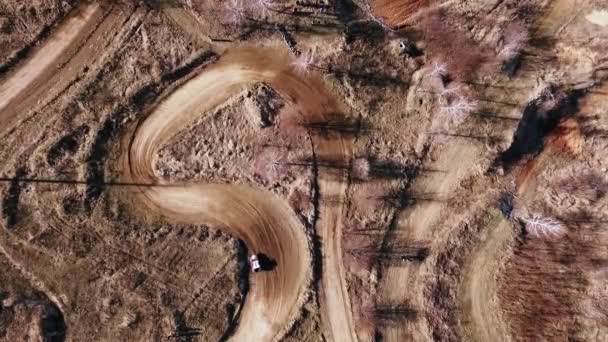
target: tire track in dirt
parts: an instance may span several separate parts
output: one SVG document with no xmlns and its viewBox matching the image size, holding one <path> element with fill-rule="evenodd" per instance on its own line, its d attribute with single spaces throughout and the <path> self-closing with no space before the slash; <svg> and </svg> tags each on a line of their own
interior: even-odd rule
<svg viewBox="0 0 608 342">
<path fill-rule="evenodd" d="M 103 15 L 102 7 L 98 4 L 88 4 L 78 9 L 58 30 L 44 45 L 37 53 L 24 63 L 24 66 L 18 70 L 0 86 L 0 110 L 4 110 L 7 107 L 37 79 L 43 76 L 52 65 L 61 59 L 63 54 L 70 44 L 77 41 L 78 36 L 87 26 L 87 25 Z M 4 116 L 2 121 L 7 120 Z"/>
<path fill-rule="evenodd" d="M 22 48 L 11 51 L 13 52 L 3 61 L 5 62 L 0 62 L 0 78 L 12 70 L 14 66 L 18 65 L 23 60 L 27 59 L 31 51 L 36 48 L 38 42 L 46 40 L 51 33 L 53 29 L 59 25 L 63 20 L 64 18 L 58 16 L 51 22 L 40 29 L 31 40 L 26 43 Z"/>
<path fill-rule="evenodd" d="M 301 113 L 305 113 L 307 119 L 317 120 L 340 109 L 325 91 L 321 81 L 313 77 L 299 77 L 291 71 L 289 56 L 281 50 L 244 48 L 226 52 L 217 64 L 191 80 L 168 97 L 142 122 L 128 135 L 128 144 L 123 145 L 122 160 L 128 173 L 125 177 L 135 183 L 152 183 L 160 186 L 140 188 L 138 195 L 148 207 L 177 222 L 190 223 L 210 222 L 217 224 L 244 241 L 251 253 L 266 253 L 277 260 L 277 267 L 271 272 L 260 273 L 251 279 L 252 286 L 241 313 L 239 325 L 231 339 L 253 341 L 274 340 L 279 338 L 286 332 L 298 313 L 311 279 L 311 257 L 310 244 L 302 226 L 292 209 L 282 200 L 271 193 L 239 185 L 209 184 L 189 184 L 171 185 L 155 176 L 153 170 L 156 151 L 197 118 L 199 114 L 216 106 L 246 85 L 258 82 L 266 82 L 283 96 Z M 343 154 L 344 147 L 340 144 L 329 146 L 322 144 L 323 155 Z M 322 220 L 324 227 L 338 223 L 334 215 L 327 214 Z M 329 185 L 322 190 L 341 192 L 344 185 Z"/>
<path fill-rule="evenodd" d="M 13 64 L 19 68 L 9 70 L 3 77 L 3 81 L 0 85 L 0 136 L 15 128 L 18 121 L 22 122 L 31 115 L 56 99 L 70 87 L 80 80 L 79 72 L 84 68 L 89 69 L 88 65 L 105 58 L 111 52 L 106 51 L 109 44 L 116 39 L 116 33 L 130 20 L 133 13 L 97 3 L 83 3 L 76 9 L 58 26 L 56 31 L 51 33 L 50 38 L 43 44 L 27 59 Z M 37 275 L 28 270 L 27 265 L 12 256 L 22 254 L 23 242 L 11 235 L 4 234 L 0 240 L 0 253 L 36 287 L 48 297 L 63 314 L 64 304 Z M 37 249 L 28 244 L 29 249 Z M 39 36 L 47 38 L 47 34 Z M 95 39 L 95 44 L 90 43 Z M 100 40 L 105 44 L 100 44 Z"/>
<path fill-rule="evenodd" d="M 351 302 L 346 284 L 346 274 L 342 257 L 342 230 L 345 211 L 342 199 L 346 198 L 347 182 L 333 179 L 329 176 L 321 174 L 319 178 L 319 187 L 321 199 L 326 198 L 338 199 L 336 204 L 322 203 L 319 213 L 318 228 L 322 244 L 323 268 L 323 275 L 322 279 L 323 287 L 322 304 L 333 341 L 357 341 L 352 314 Z M 333 141 L 325 141 L 318 136 L 314 141 L 317 148 L 317 157 L 322 160 L 329 160 L 340 165 L 349 165 L 352 154 L 352 145 L 339 138 Z"/>
</svg>

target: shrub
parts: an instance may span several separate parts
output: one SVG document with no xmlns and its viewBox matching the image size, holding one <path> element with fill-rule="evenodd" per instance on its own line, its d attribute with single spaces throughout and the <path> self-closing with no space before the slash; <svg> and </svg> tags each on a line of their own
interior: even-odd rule
<svg viewBox="0 0 608 342">
<path fill-rule="evenodd" d="M 608 185 L 603 176 L 593 171 L 588 170 L 579 174 L 573 175 L 560 179 L 556 182 L 557 187 L 563 192 L 573 196 L 579 197 L 589 202 L 594 202 L 603 197 L 608 190 Z"/>
<path fill-rule="evenodd" d="M 378 304 L 374 305 L 367 305 L 361 308 L 361 316 L 375 323 L 375 325 L 389 326 L 402 325 L 406 322 L 415 320 L 418 316 L 416 311 L 407 305 L 385 305 Z"/>
<path fill-rule="evenodd" d="M 225 3 L 223 11 L 224 23 L 228 24 L 240 26 L 245 21 L 246 17 L 243 1 L 241 0 L 230 0 Z"/>
<path fill-rule="evenodd" d="M 502 63 L 501 70 L 510 76 L 513 76 L 520 67 L 522 59 L 522 51 L 529 39 L 529 35 L 528 28 L 522 22 L 516 21 L 507 25 L 503 33 L 503 46 L 499 54 L 499 59 Z"/>
<path fill-rule="evenodd" d="M 352 271 L 358 272 L 363 271 L 369 271 L 375 263 L 376 261 L 374 253 L 370 253 L 369 251 L 375 251 L 378 247 L 377 245 L 378 241 L 373 234 L 366 234 L 367 228 L 360 225 L 347 225 L 343 228 L 342 241 L 342 248 L 344 252 L 343 256 L 346 263 Z"/>
<path fill-rule="evenodd" d="M 266 15 L 271 7 L 274 3 L 274 1 L 272 0 L 255 0 L 254 3 L 254 4 L 256 8 L 262 15 Z"/>
</svg>

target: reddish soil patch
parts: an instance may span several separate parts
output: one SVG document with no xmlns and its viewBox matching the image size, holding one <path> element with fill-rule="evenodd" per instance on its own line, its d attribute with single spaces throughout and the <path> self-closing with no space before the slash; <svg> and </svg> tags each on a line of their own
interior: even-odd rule
<svg viewBox="0 0 608 342">
<path fill-rule="evenodd" d="M 434 0 L 376 0 L 373 4 L 373 11 L 375 15 L 384 19 L 387 25 L 391 27 L 398 27 L 404 25 L 405 23 L 410 17 L 421 9 L 428 7 Z"/>
<path fill-rule="evenodd" d="M 577 155 L 582 152 L 583 140 L 577 121 L 572 118 L 568 118 L 568 119 L 561 121 L 555 129 L 550 133 L 546 139 L 546 145 L 562 152 L 568 152 Z"/>
</svg>

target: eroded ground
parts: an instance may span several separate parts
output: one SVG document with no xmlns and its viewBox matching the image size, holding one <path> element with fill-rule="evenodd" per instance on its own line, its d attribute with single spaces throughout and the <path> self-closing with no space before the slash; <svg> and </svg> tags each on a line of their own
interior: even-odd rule
<svg viewBox="0 0 608 342">
<path fill-rule="evenodd" d="M 240 340 L 247 341 L 527 341 L 602 340 L 607 333 L 606 193 L 608 189 L 606 93 L 608 31 L 605 6 L 599 1 L 352 1 L 47 1 L 20 3 L 6 0 L 0 7 L 0 131 L 2 231 L 0 235 L 0 339 L 60 341 Z M 254 252 L 263 256 L 265 272 L 250 275 L 247 257 Z"/>
</svg>

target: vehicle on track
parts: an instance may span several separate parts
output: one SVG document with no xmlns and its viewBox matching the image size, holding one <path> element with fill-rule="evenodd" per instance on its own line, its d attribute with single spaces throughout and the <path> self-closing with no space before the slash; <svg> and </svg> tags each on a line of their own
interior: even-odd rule
<svg viewBox="0 0 608 342">
<path fill-rule="evenodd" d="M 249 259 L 251 270 L 254 272 L 258 272 L 262 270 L 261 264 L 257 254 L 252 254 Z"/>
</svg>

